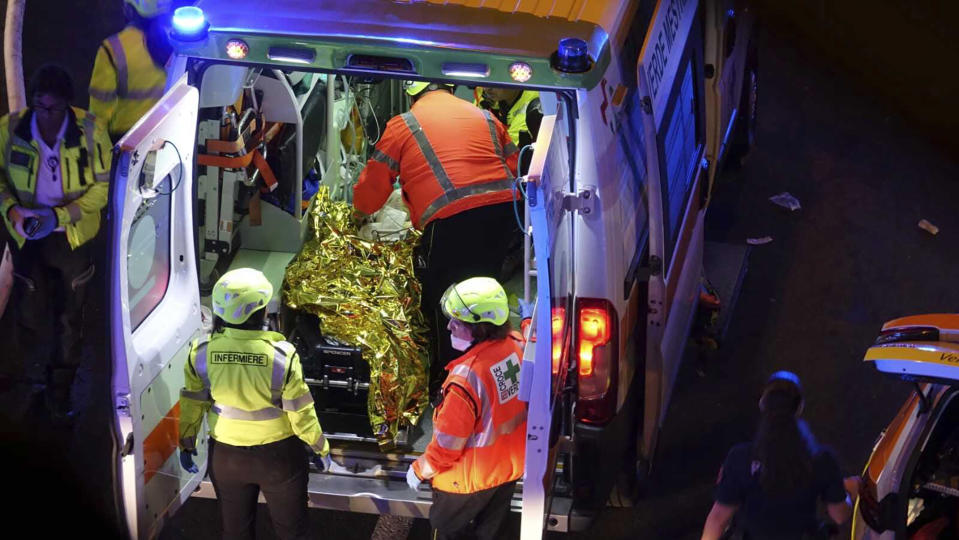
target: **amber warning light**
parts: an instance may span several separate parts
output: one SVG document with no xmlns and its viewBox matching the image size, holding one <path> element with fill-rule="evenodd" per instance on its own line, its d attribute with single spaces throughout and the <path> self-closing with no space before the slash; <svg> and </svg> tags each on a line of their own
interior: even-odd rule
<svg viewBox="0 0 959 540">
<path fill-rule="evenodd" d="M 229 58 L 237 60 L 243 59 L 248 55 L 249 47 L 243 40 L 237 39 L 230 39 L 226 45 L 226 53 Z"/>
</svg>

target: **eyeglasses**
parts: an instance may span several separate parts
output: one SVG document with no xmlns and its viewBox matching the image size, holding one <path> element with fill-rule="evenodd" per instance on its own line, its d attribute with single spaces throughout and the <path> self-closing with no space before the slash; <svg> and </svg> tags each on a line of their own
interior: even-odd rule
<svg viewBox="0 0 959 540">
<path fill-rule="evenodd" d="M 34 104 L 34 109 L 38 111 L 42 111 L 48 114 L 57 114 L 65 112 L 67 106 L 55 107 L 51 107 L 43 106 L 38 104 Z"/>
</svg>

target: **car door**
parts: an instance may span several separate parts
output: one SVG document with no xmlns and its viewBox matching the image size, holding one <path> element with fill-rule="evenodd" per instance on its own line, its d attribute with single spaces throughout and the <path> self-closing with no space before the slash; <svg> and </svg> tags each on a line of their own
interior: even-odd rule
<svg viewBox="0 0 959 540">
<path fill-rule="evenodd" d="M 646 357 L 646 390 L 642 445 L 648 459 L 654 449 L 658 430 L 666 411 L 698 299 L 702 269 L 704 209 L 703 204 L 705 118 L 703 96 L 701 17 L 697 1 L 670 0 L 659 3 L 638 61 L 637 74 L 644 110 L 644 129 L 647 142 L 647 182 L 650 226 L 649 248 L 651 275 L 649 282 L 648 303 L 649 318 Z"/>
<path fill-rule="evenodd" d="M 131 537 L 148 538 L 157 535 L 164 519 L 184 502 L 205 473 L 205 445 L 199 445 L 200 474 L 188 474 L 179 467 L 177 455 L 179 391 L 183 384 L 183 368 L 192 340 L 201 334 L 201 320 L 195 254 L 193 218 L 193 166 L 198 104 L 198 90 L 187 84 L 185 75 L 167 93 L 118 143 L 114 154 L 109 213 L 110 255 L 110 329 L 113 373 L 112 390 L 118 446 L 115 487 Z"/>
<path fill-rule="evenodd" d="M 564 195 L 570 191 L 570 160 L 567 112 L 562 104 L 555 115 L 545 116 L 542 121 L 530 168 L 526 193 L 532 227 L 536 266 L 537 299 L 532 324 L 532 337 L 525 348 L 521 381 L 520 398 L 528 402 L 527 442 L 523 494 L 521 536 L 523 540 L 542 538 L 546 515 L 550 512 L 552 474 L 555 469 L 557 434 L 551 432 L 558 407 L 563 406 L 562 391 L 569 356 L 570 326 L 570 296 L 573 284 L 572 214 L 564 205 Z"/>
</svg>

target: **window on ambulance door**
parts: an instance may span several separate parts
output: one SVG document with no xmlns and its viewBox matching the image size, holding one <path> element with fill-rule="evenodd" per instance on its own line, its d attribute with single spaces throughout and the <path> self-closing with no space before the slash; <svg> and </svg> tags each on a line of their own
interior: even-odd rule
<svg viewBox="0 0 959 540">
<path fill-rule="evenodd" d="M 688 58 L 678 71 L 680 82 L 666 106 L 666 117 L 659 131 L 662 142 L 663 209 L 665 214 L 666 261 L 670 261 L 676 244 L 680 237 L 685 211 L 698 166 L 699 149 L 703 131 L 697 116 L 699 109 L 699 99 L 694 81 L 696 74 L 692 58 Z"/>
<path fill-rule="evenodd" d="M 170 257 L 171 193 L 176 183 L 169 174 L 155 188 L 156 193 L 142 200 L 135 214 L 128 243 L 127 274 L 131 329 L 135 331 L 164 297 L 169 282 L 171 261 Z"/>
</svg>

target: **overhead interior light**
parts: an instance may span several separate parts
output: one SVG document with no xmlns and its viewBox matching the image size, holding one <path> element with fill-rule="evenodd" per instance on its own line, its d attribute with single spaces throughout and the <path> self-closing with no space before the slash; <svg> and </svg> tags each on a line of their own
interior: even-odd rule
<svg viewBox="0 0 959 540">
<path fill-rule="evenodd" d="M 238 60 L 243 59 L 248 55 L 249 47 L 246 42 L 240 39 L 231 39 L 226 44 L 226 53 L 229 58 Z"/>
<path fill-rule="evenodd" d="M 489 66 L 485 64 L 475 63 L 444 63 L 442 69 L 443 75 L 451 77 L 476 78 L 487 78 L 489 75 Z"/>
<path fill-rule="evenodd" d="M 514 81 L 522 83 L 527 82 L 532 77 L 533 69 L 528 63 L 522 62 L 514 62 L 509 67 L 509 72 L 510 76 Z"/>
</svg>

